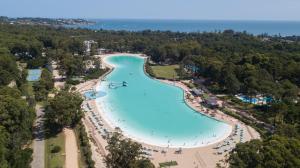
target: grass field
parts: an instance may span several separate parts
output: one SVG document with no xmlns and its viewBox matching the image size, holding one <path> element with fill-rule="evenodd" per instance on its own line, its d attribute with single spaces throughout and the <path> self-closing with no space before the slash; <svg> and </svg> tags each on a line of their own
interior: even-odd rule
<svg viewBox="0 0 300 168">
<path fill-rule="evenodd" d="M 51 137 L 45 140 L 45 167 L 48 168 L 63 168 L 65 163 L 65 140 L 63 132 L 62 132 L 53 137 Z M 59 152 L 55 153 L 51 153 L 51 150 L 56 146 L 60 146 L 61 150 Z"/>
<path fill-rule="evenodd" d="M 28 82 L 22 85 L 22 89 L 24 92 L 24 96 L 26 96 L 33 97 L 34 95 L 33 86 L 34 82 Z"/>
<path fill-rule="evenodd" d="M 155 77 L 159 78 L 174 79 L 178 79 L 179 77 L 178 73 L 179 65 L 167 65 L 165 66 L 151 66 L 151 68 L 155 76 Z"/>
</svg>

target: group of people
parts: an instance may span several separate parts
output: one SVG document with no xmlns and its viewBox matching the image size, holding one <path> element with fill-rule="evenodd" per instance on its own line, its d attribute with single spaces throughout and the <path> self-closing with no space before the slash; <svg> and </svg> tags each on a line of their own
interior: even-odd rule
<svg viewBox="0 0 300 168">
<path fill-rule="evenodd" d="M 228 152 L 234 149 L 236 144 L 236 143 L 240 142 L 244 142 L 244 131 L 242 127 L 240 125 L 236 124 L 234 128 L 234 130 L 232 134 L 225 140 L 221 143 L 220 143 L 214 148 L 217 149 L 216 155 L 217 154 L 219 155 L 225 153 L 223 152 Z"/>
<path fill-rule="evenodd" d="M 110 134 L 113 134 L 104 127 L 104 123 L 102 119 L 99 115 L 100 114 L 96 114 L 92 108 L 90 107 L 89 102 L 88 104 L 87 102 L 83 104 L 83 108 L 87 113 L 88 111 L 88 117 L 89 121 L 93 124 L 94 127 L 97 131 L 102 137 L 102 138 L 106 139 Z"/>
</svg>

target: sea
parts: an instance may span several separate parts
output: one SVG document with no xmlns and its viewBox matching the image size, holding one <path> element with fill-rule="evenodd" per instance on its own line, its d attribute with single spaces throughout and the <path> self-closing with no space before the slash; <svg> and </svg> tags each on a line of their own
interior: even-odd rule
<svg viewBox="0 0 300 168">
<path fill-rule="evenodd" d="M 258 21 L 220 20 L 153 20 L 131 19 L 88 19 L 93 22 L 94 20 L 95 24 L 87 25 L 82 25 L 68 26 L 66 27 L 78 28 L 85 28 L 95 30 L 114 30 L 137 31 L 150 30 L 157 31 L 157 30 L 161 31 L 184 32 L 217 32 L 226 30 L 230 29 L 239 32 L 246 32 L 255 35 L 266 34 L 274 36 L 294 36 L 292 35 L 300 36 L 300 21 Z"/>
</svg>

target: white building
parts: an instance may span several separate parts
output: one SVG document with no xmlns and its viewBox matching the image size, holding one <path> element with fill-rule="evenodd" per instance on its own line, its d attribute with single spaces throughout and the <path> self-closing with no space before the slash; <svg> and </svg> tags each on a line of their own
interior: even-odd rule
<svg viewBox="0 0 300 168">
<path fill-rule="evenodd" d="M 86 40 L 85 39 L 84 44 L 86 48 L 86 53 L 88 53 L 88 55 L 91 51 L 92 44 L 96 44 L 98 43 L 93 40 Z"/>
</svg>

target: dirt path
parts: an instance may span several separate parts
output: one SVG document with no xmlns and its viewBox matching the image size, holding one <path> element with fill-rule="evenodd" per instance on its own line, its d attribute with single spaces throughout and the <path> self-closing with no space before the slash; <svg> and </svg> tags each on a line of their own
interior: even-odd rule
<svg viewBox="0 0 300 168">
<path fill-rule="evenodd" d="M 66 156 L 65 167 L 68 168 L 79 168 L 78 159 L 78 149 L 76 141 L 76 137 L 74 131 L 72 129 L 66 128 L 64 129 L 65 141 L 65 150 Z"/>
</svg>

